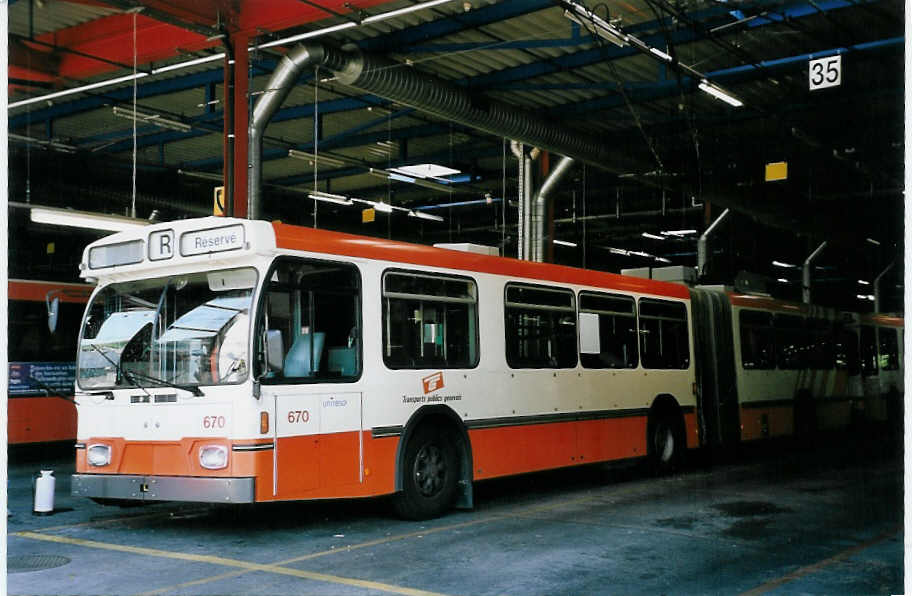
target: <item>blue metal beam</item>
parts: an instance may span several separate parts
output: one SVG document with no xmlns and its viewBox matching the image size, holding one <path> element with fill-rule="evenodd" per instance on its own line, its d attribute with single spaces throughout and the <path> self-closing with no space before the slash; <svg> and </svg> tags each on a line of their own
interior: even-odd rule
<svg viewBox="0 0 912 596">
<path fill-rule="evenodd" d="M 897 50 L 902 50 L 904 37 L 894 37 L 857 45 L 846 48 L 833 48 L 816 52 L 760 62 L 756 65 L 750 64 L 705 73 L 708 79 L 721 84 L 739 83 L 752 80 L 771 72 L 805 67 L 810 59 L 848 53 Z M 578 114 L 624 107 L 625 103 L 623 97 L 616 95 L 551 108 L 551 112 L 558 114 L 576 113 Z M 676 94 L 678 89 L 676 81 L 661 81 L 650 85 L 630 89 L 629 98 L 638 101 L 651 101 L 670 97 Z M 680 83 L 690 90 L 696 86 L 696 82 L 688 77 L 684 77 Z"/>
</svg>

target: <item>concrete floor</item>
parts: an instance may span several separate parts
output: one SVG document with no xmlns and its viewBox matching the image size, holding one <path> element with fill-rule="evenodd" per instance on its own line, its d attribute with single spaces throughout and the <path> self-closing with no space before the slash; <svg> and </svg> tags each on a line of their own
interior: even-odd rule
<svg viewBox="0 0 912 596">
<path fill-rule="evenodd" d="M 133 508 L 105 507 L 69 496 L 70 458 L 9 463 L 8 593 L 41 595 L 154 594 L 174 595 L 381 594 L 893 594 L 903 591 L 903 469 L 898 450 L 870 442 L 860 445 L 844 438 L 801 450 L 786 445 L 772 452 L 748 454 L 735 463 L 691 466 L 682 474 L 656 479 L 635 469 L 613 470 L 597 467 L 532 475 L 478 485 L 475 510 L 421 523 L 394 520 L 382 500 L 282 504 L 243 510 L 194 505 L 164 504 Z M 55 515 L 31 516 L 31 475 L 43 467 L 52 467 L 58 479 Z M 29 564 L 60 566 L 25 572 Z"/>
</svg>

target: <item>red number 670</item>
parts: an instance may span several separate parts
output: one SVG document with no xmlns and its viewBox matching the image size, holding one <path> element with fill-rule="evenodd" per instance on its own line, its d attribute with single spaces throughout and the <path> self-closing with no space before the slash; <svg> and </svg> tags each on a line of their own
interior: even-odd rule
<svg viewBox="0 0 912 596">
<path fill-rule="evenodd" d="M 287 417 L 288 423 L 307 423 L 309 420 L 309 410 L 298 410 L 296 411 L 289 411 Z"/>
</svg>

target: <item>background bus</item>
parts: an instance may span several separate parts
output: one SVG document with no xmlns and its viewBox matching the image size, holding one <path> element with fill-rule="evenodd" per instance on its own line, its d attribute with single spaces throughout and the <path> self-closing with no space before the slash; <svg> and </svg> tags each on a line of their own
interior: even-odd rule
<svg viewBox="0 0 912 596">
<path fill-rule="evenodd" d="M 72 445 L 76 437 L 76 409 L 73 400 L 75 373 L 75 352 L 81 318 L 91 289 L 89 285 L 46 281 L 11 279 L 8 283 L 8 356 L 9 376 L 8 399 L 8 441 L 11 446 L 18 446 L 54 443 Z M 52 334 L 48 325 L 48 297 L 59 299 L 59 311 L 56 329 Z"/>
</svg>

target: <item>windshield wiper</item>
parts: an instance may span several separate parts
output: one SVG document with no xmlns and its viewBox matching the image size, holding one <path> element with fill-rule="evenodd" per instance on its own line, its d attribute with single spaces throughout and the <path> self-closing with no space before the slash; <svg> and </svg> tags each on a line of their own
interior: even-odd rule
<svg viewBox="0 0 912 596">
<path fill-rule="evenodd" d="M 198 397 L 206 396 L 198 385 L 177 383 L 141 373 L 124 369 L 123 372 L 125 377 L 130 377 L 137 378 L 144 381 L 151 382 L 163 387 L 171 387 L 187 391 Z M 131 384 L 136 381 L 131 380 Z M 142 387 L 137 384 L 136 387 Z"/>
<path fill-rule="evenodd" d="M 102 356 L 106 360 L 115 367 L 115 384 L 118 384 L 120 378 L 126 379 L 128 383 L 134 387 L 142 390 L 147 395 L 151 396 L 148 391 L 132 378 L 132 373 L 122 368 L 121 363 L 113 361 L 108 355 L 95 344 L 89 344 L 92 348 Z"/>
</svg>

